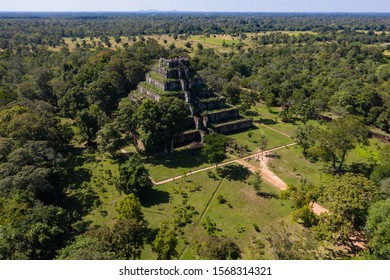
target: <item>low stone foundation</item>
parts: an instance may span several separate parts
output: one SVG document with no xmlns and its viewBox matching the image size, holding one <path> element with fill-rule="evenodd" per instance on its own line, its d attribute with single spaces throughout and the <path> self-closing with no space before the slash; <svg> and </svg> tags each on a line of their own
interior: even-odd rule
<svg viewBox="0 0 390 280">
<path fill-rule="evenodd" d="M 187 131 L 182 134 L 175 137 L 174 142 L 175 147 L 181 146 L 194 142 L 201 142 L 201 136 L 200 131 L 196 130 L 190 130 L 192 131 Z"/>
<path fill-rule="evenodd" d="M 155 93 L 154 92 L 142 87 L 143 86 L 138 86 L 138 91 L 150 98 L 150 99 L 154 100 L 158 102 L 161 98 L 161 96 Z"/>
<path fill-rule="evenodd" d="M 251 119 L 243 119 L 245 120 L 231 121 L 233 122 L 224 123 L 213 126 L 212 127 L 213 131 L 217 133 L 224 134 L 230 133 L 236 131 L 245 130 L 251 128 L 253 125 L 253 120 Z"/>
<path fill-rule="evenodd" d="M 226 108 L 228 109 L 218 111 L 213 113 L 214 112 L 206 113 L 205 117 L 207 117 L 209 123 L 210 122 L 217 122 L 225 120 L 233 119 L 237 119 L 239 116 L 239 109 L 235 108 Z"/>
</svg>

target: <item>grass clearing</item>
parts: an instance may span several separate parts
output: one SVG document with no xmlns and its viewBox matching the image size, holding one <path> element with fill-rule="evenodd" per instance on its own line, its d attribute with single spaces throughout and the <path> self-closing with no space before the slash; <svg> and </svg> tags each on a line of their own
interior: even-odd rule
<svg viewBox="0 0 390 280">
<path fill-rule="evenodd" d="M 298 185 L 304 182 L 315 185 L 325 183 L 330 179 L 329 168 L 330 164 L 319 161 L 313 162 L 303 156 L 301 147 L 294 146 L 276 152 L 277 157 L 270 160 L 268 164 L 269 168 L 278 176 L 289 185 Z M 378 160 L 380 153 L 380 149 L 386 144 L 381 142 L 376 139 L 369 139 L 370 146 L 358 146 L 348 154 L 344 166 L 344 171 L 355 172 L 362 172 L 371 170 L 371 165 Z M 252 161 L 251 163 L 258 166 L 258 163 Z"/>
<path fill-rule="evenodd" d="M 254 123 L 257 125 L 263 124 L 273 128 L 289 135 L 293 135 L 297 127 L 300 123 L 298 120 L 297 123 L 285 123 L 281 121 L 278 115 L 282 109 L 281 107 L 275 107 L 267 108 L 266 104 L 261 103 L 257 103 L 256 106 L 252 107 L 251 112 L 257 112 L 258 116 L 250 116 L 254 119 Z"/>
<path fill-rule="evenodd" d="M 250 134 L 248 130 L 234 134 L 228 136 L 233 139 L 240 145 L 246 147 L 253 153 L 259 151 L 259 142 L 261 134 L 264 133 L 268 140 L 267 150 L 274 148 L 293 143 L 293 139 L 279 133 L 266 127 L 252 127 Z M 252 136 L 249 138 L 251 132 Z"/>
<path fill-rule="evenodd" d="M 258 237 L 262 235 L 254 230 L 254 223 L 261 229 L 269 226 L 274 223 L 282 220 L 289 224 L 292 223 L 290 215 L 292 211 L 292 202 L 276 198 L 280 190 L 263 181 L 262 192 L 268 194 L 267 198 L 257 195 L 249 184 L 254 178 L 247 172 L 241 177 L 236 180 L 221 179 L 215 180 L 208 177 L 207 172 L 201 172 L 176 181 L 159 186 L 154 189 L 159 193 L 143 209 L 146 218 L 152 228 L 157 228 L 163 219 L 172 219 L 175 208 L 182 200 L 181 191 L 185 192 L 188 200 L 188 204 L 194 207 L 197 213 L 192 219 L 192 223 L 187 225 L 183 230 L 185 238 L 181 237 L 178 248 L 178 252 L 183 252 L 182 259 L 195 259 L 197 242 L 205 237 L 206 233 L 202 225 L 203 220 L 208 217 L 216 223 L 219 230 L 217 234 L 232 238 L 239 246 L 243 252 L 243 259 L 250 259 L 249 248 L 253 237 Z M 151 259 L 155 257 L 149 247 L 143 254 L 143 259 Z M 216 198 L 221 194 L 227 202 L 220 204 Z M 200 189 L 191 192 L 195 186 Z M 203 216 L 201 221 L 202 212 Z"/>
<path fill-rule="evenodd" d="M 155 39 L 159 44 L 167 47 L 173 44 L 177 47 L 187 49 L 192 55 L 197 49 L 197 44 L 200 43 L 206 48 L 213 48 L 220 52 L 227 52 L 232 50 L 232 47 L 242 44 L 245 49 L 250 45 L 252 45 L 250 38 L 255 34 L 247 33 L 247 38 L 242 40 L 240 38 L 229 35 L 221 35 L 213 34 L 209 36 L 199 35 L 192 35 L 187 38 L 180 38 L 174 39 L 174 36 L 166 34 L 162 35 L 145 35 L 142 37 L 146 40 L 151 39 Z M 101 43 L 106 47 L 108 46 L 100 40 L 100 38 L 95 37 L 92 41 L 90 37 L 80 38 L 73 38 L 65 37 L 63 39 L 71 51 L 77 48 L 77 44 L 81 46 L 86 46 L 92 49 L 96 48 Z M 112 49 L 123 48 L 124 44 L 132 45 L 134 42 L 132 37 L 129 38 L 122 36 L 119 43 L 116 42 L 113 36 L 109 36 L 110 48 Z M 56 47 L 49 47 L 50 50 L 55 51 L 60 51 L 61 45 Z M 136 36 L 136 42 L 140 40 L 140 36 Z M 191 47 L 186 46 L 187 42 L 191 43 Z"/>
<path fill-rule="evenodd" d="M 305 182 L 310 184 L 317 185 L 326 182 L 330 175 L 326 174 L 326 167 L 321 162 L 313 163 L 307 159 L 303 157 L 301 148 L 297 146 L 293 146 L 285 149 L 280 150 L 276 152 L 276 157 L 269 160 L 268 165 L 270 169 L 288 185 L 298 185 L 305 181 Z M 252 160 L 251 164 L 259 164 L 253 161 Z"/>
<path fill-rule="evenodd" d="M 149 170 L 151 176 L 156 182 L 161 181 L 179 175 L 183 175 L 192 171 L 206 167 L 212 165 L 208 161 L 206 157 L 202 155 L 200 150 L 184 150 L 182 151 L 175 151 L 169 154 L 157 154 L 153 156 L 146 157 L 145 160 L 146 166 Z"/>
<path fill-rule="evenodd" d="M 90 209 L 79 223 L 81 225 L 86 225 L 90 227 L 99 226 L 113 226 L 115 221 L 116 213 L 115 207 L 121 196 L 116 189 L 115 184 L 115 180 L 119 175 L 118 163 L 113 159 L 102 157 L 96 153 L 97 154 L 92 154 L 84 155 L 85 160 L 83 164 L 77 167 L 74 176 L 76 177 L 82 174 L 84 175 L 83 182 L 75 192 L 69 194 L 80 202 L 84 202 L 83 205 L 89 205 Z"/>
</svg>

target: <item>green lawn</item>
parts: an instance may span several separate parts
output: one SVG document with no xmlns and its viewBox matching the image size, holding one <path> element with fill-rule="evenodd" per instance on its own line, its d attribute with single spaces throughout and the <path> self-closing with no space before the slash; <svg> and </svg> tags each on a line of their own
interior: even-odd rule
<svg viewBox="0 0 390 280">
<path fill-rule="evenodd" d="M 267 149 L 270 149 L 282 146 L 287 144 L 294 143 L 293 139 L 279 133 L 266 127 L 261 126 L 261 127 L 253 127 L 251 131 L 253 136 L 249 137 L 248 131 L 245 131 L 230 135 L 228 136 L 235 140 L 239 145 L 243 146 L 247 146 L 249 150 L 253 153 L 259 150 L 259 140 L 262 133 L 264 133 L 268 140 Z"/>
<path fill-rule="evenodd" d="M 302 181 L 306 181 L 308 183 L 316 185 L 326 181 L 329 177 L 326 172 L 326 166 L 320 162 L 314 163 L 303 157 L 301 148 L 297 146 L 293 146 L 288 148 L 277 151 L 276 154 L 279 157 L 271 159 L 268 163 L 269 168 L 287 184 L 290 185 L 299 185 Z M 251 164 L 257 164 L 252 161 Z"/>
<path fill-rule="evenodd" d="M 280 191 L 264 181 L 262 185 L 263 196 L 258 196 L 249 184 L 254 178 L 248 171 L 244 171 L 242 176 L 230 181 L 226 179 L 213 180 L 208 177 L 206 172 L 195 174 L 174 182 L 155 187 L 155 194 L 152 198 L 143 208 L 147 220 L 152 228 L 157 228 L 163 219 L 172 219 L 174 208 L 183 200 L 180 191 L 185 192 L 188 200 L 188 204 L 194 207 L 197 214 L 192 218 L 192 223 L 187 225 L 183 230 L 185 238 L 181 235 L 178 250 L 182 255 L 181 259 L 194 259 L 197 241 L 206 236 L 202 223 L 207 216 L 217 224 L 218 234 L 232 238 L 242 250 L 244 259 L 251 258 L 248 252 L 252 238 L 261 236 L 254 228 L 254 223 L 261 229 L 269 227 L 271 224 L 283 221 L 291 225 L 292 202 L 276 198 Z M 143 259 L 151 259 L 155 258 L 149 246 L 143 254 Z M 222 195 L 226 199 L 226 203 L 220 205 L 217 199 L 218 195 Z M 195 185 L 199 190 L 192 191 Z"/>
<path fill-rule="evenodd" d="M 276 107 L 268 108 L 263 104 L 261 103 L 257 103 L 255 107 L 254 105 L 251 110 L 253 112 L 257 112 L 258 116 L 251 117 L 253 118 L 255 123 L 258 124 L 263 124 L 283 132 L 288 135 L 293 135 L 298 125 L 301 125 L 301 122 L 297 121 L 296 123 L 285 123 L 281 121 L 278 115 L 281 110 L 281 108 L 280 107 Z"/>
<path fill-rule="evenodd" d="M 102 157 L 97 153 L 83 156 L 84 163 L 76 168 L 75 176 L 72 180 L 82 175 L 83 175 L 83 183 L 75 188 L 70 189 L 68 194 L 74 202 L 75 205 L 81 207 L 81 205 L 86 205 L 90 206 L 79 224 L 80 225 L 87 225 L 91 228 L 95 226 L 101 226 L 105 225 L 110 227 L 114 224 L 116 215 L 115 207 L 121 196 L 116 189 L 115 184 L 115 179 L 119 176 L 118 163 L 116 160 Z"/>
<path fill-rule="evenodd" d="M 297 185 L 303 180 L 309 183 L 316 185 L 326 182 L 330 177 L 329 172 L 328 174 L 330 164 L 319 161 L 317 162 L 311 162 L 307 159 L 303 157 L 302 150 L 299 146 L 294 146 L 287 149 L 278 150 L 276 154 L 280 157 L 270 160 L 268 164 L 271 170 L 288 184 Z M 378 160 L 380 153 L 380 148 L 386 144 L 375 139 L 369 139 L 370 145 L 368 146 L 357 146 L 354 150 L 347 154 L 345 164 L 343 169 L 347 171 L 361 171 L 363 172 L 369 170 L 371 164 Z M 252 164 L 256 164 L 253 161 Z"/>
<path fill-rule="evenodd" d="M 179 175 L 183 175 L 192 171 L 206 167 L 212 165 L 208 161 L 206 157 L 202 155 L 200 150 L 193 151 L 189 150 L 182 151 L 175 151 L 169 154 L 157 154 L 153 156 L 145 157 L 146 166 L 149 170 L 151 176 L 156 182 L 166 179 Z"/>
</svg>

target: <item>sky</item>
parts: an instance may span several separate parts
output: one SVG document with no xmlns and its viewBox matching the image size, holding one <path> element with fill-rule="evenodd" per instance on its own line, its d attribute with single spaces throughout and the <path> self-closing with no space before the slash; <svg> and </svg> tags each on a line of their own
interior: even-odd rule
<svg viewBox="0 0 390 280">
<path fill-rule="evenodd" d="M 181 11 L 191 11 L 208 12 L 212 11 L 229 12 L 390 12 L 390 0 L 0 0 L 0 11 L 102 11 L 128 11 L 151 10 L 170 11 L 174 10 Z"/>
</svg>

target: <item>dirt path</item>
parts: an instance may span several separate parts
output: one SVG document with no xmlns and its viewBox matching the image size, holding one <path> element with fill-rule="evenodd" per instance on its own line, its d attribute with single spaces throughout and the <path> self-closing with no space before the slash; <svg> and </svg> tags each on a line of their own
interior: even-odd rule
<svg viewBox="0 0 390 280">
<path fill-rule="evenodd" d="M 239 159 L 232 160 L 221 164 L 218 166 L 221 167 L 234 163 L 238 163 L 248 168 L 251 172 L 255 173 L 256 171 L 260 172 L 263 179 L 281 190 L 287 190 L 287 184 L 269 169 L 267 164 L 269 160 L 268 155 L 278 150 L 290 147 L 296 145 L 296 143 L 291 144 L 282 146 L 263 152 L 264 153 L 259 152 L 249 156 Z M 188 176 L 201 172 L 214 169 L 217 167 L 215 166 L 210 166 L 205 168 L 204 168 L 190 172 L 186 174 L 173 177 L 162 181 L 156 182 L 150 177 L 154 185 L 160 185 L 168 183 L 182 178 Z M 311 204 L 312 211 L 319 216 L 322 213 L 328 213 L 329 210 L 315 202 Z M 260 159 L 261 168 L 257 168 L 245 160 L 254 159 Z M 126 155 L 129 153 L 124 149 L 122 147 L 121 152 Z"/>
<path fill-rule="evenodd" d="M 261 168 L 257 168 L 252 165 L 246 161 L 244 160 L 237 160 L 237 162 L 246 167 L 251 171 L 254 173 L 258 171 L 261 175 L 262 179 L 268 182 L 281 190 L 286 190 L 287 188 L 287 184 L 286 184 L 268 168 L 266 164 L 267 158 L 263 157 L 266 158 L 260 161 L 261 165 Z"/>
<path fill-rule="evenodd" d="M 156 182 L 155 181 L 155 185 L 160 185 L 177 180 L 182 178 L 188 176 L 201 172 L 214 169 L 217 167 L 213 165 L 208 167 L 196 170 L 188 173 L 184 175 L 179 175 L 162 181 Z M 263 155 L 269 154 L 281 149 L 295 145 L 296 145 L 296 143 L 292 143 L 292 144 L 281 146 L 264 152 Z M 239 163 L 238 160 L 240 159 L 236 159 L 220 164 L 219 163 L 218 167 L 222 167 L 233 163 Z M 252 155 L 242 158 L 243 160 L 248 159 L 256 157 L 258 157 L 261 155 L 261 151 Z"/>
<path fill-rule="evenodd" d="M 261 127 L 262 126 L 274 131 L 285 136 L 290 138 L 291 136 L 281 131 L 267 125 L 260 123 L 261 124 L 257 123 L 253 123 L 258 127 Z"/>
<path fill-rule="evenodd" d="M 240 159 L 236 161 L 249 169 L 249 170 L 254 173 L 258 171 L 262 174 L 261 175 L 262 179 L 263 179 L 281 190 L 286 190 L 287 188 L 287 184 L 269 169 L 267 163 L 269 161 L 269 157 L 263 156 L 260 161 L 261 167 L 262 168 L 258 168 L 252 165 L 248 162 L 244 160 Z M 323 213 L 327 213 L 330 211 L 329 210 L 315 202 L 314 201 L 311 205 L 312 210 L 316 215 L 320 215 Z"/>
</svg>

